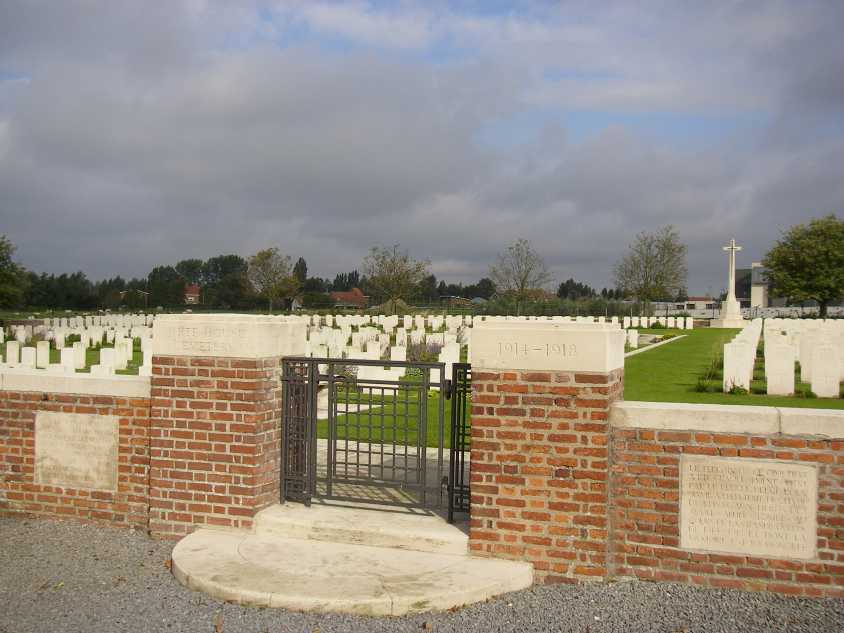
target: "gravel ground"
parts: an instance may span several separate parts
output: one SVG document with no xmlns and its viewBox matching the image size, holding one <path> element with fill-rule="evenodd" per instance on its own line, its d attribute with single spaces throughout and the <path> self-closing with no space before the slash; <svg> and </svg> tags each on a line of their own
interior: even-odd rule
<svg viewBox="0 0 844 633">
<path fill-rule="evenodd" d="M 0 633 L 142 632 L 267 633 L 372 631 L 376 632 L 427 631 L 493 632 L 498 631 L 604 633 L 664 632 L 669 633 L 718 632 L 844 632 L 844 601 L 797 599 L 728 591 L 703 590 L 679 585 L 626 582 L 584 587 L 557 586 L 538 587 L 450 613 L 426 614 L 409 617 L 377 619 L 340 615 L 317 615 L 244 607 L 223 603 L 181 587 L 170 574 L 167 566 L 173 543 L 149 540 L 143 533 L 56 521 L 0 518 Z"/>
</svg>

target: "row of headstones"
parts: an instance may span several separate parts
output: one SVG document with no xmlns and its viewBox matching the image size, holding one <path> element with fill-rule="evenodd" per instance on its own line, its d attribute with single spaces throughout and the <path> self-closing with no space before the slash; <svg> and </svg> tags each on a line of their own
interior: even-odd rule
<svg viewBox="0 0 844 633">
<path fill-rule="evenodd" d="M 795 361 L 800 363 L 802 382 L 809 383 L 813 393 L 819 397 L 839 397 L 840 385 L 844 378 L 844 321 L 827 320 L 767 319 L 764 325 L 764 351 L 767 392 L 771 395 L 793 395 L 795 387 Z"/>
<path fill-rule="evenodd" d="M 469 328 L 461 328 L 455 333 L 447 331 L 443 332 L 427 332 L 423 330 L 407 330 L 399 329 L 394 332 L 386 331 L 381 331 L 374 327 L 364 326 L 355 331 L 344 328 L 328 328 L 324 326 L 317 328 L 311 327 L 308 332 L 308 341 L 312 347 L 319 345 L 324 345 L 334 350 L 348 347 L 362 349 L 370 343 L 376 341 L 381 344 L 382 352 L 395 340 L 394 344 L 398 346 L 416 345 L 426 343 L 442 346 L 452 343 L 456 343 L 464 345 L 468 344 L 470 333 Z"/>
<path fill-rule="evenodd" d="M 69 347 L 56 348 L 60 351 L 60 359 L 58 363 L 51 363 L 51 346 L 49 340 L 40 340 L 33 346 L 23 346 L 17 341 L 6 341 L 4 361 L 0 366 L 3 370 L 43 370 L 52 374 L 69 374 L 86 368 L 88 346 L 85 341 L 76 341 Z M 129 338 L 119 337 L 114 339 L 114 347 L 100 347 L 99 352 L 99 363 L 90 366 L 90 374 L 96 376 L 111 376 L 118 370 L 125 370 L 133 357 L 133 340 Z M 143 362 L 138 375 L 147 376 L 151 375 L 152 356 L 152 338 L 141 338 Z"/>
<path fill-rule="evenodd" d="M 377 325 L 389 330 L 399 328 L 407 330 L 413 328 L 439 330 L 444 328 L 448 330 L 455 330 L 464 325 L 471 325 L 473 320 L 472 315 L 405 315 L 401 317 L 397 315 L 303 315 L 299 317 L 312 326 L 343 327 L 359 327 L 369 325 Z"/>
<path fill-rule="evenodd" d="M 103 340 L 110 345 L 117 337 L 143 338 L 152 336 L 152 330 L 151 326 L 136 325 L 132 326 L 85 326 L 20 325 L 11 327 L 9 337 L 24 345 L 37 337 L 46 340 L 53 340 L 58 349 L 64 347 L 66 338 L 73 335 L 79 336 L 86 346 L 96 346 L 102 344 Z M 0 327 L 0 343 L 5 342 L 5 330 Z"/>
<path fill-rule="evenodd" d="M 424 329 L 436 331 L 443 329 L 454 331 L 463 326 L 471 326 L 476 322 L 543 321 L 581 323 L 620 323 L 619 316 L 500 316 L 440 315 L 413 315 L 395 316 L 378 315 L 374 316 L 362 315 L 315 315 L 300 316 L 313 326 L 341 327 L 345 325 L 359 327 L 372 324 L 381 326 L 385 329 Z M 646 328 L 658 323 L 665 327 L 683 329 L 693 329 L 693 317 L 680 317 L 668 316 L 654 317 L 624 316 L 621 322 L 624 328 L 635 327 Z"/>
<path fill-rule="evenodd" d="M 758 344 L 762 330 L 762 319 L 755 319 L 745 327 L 728 343 L 724 344 L 723 357 L 723 392 L 729 392 L 736 388 L 741 388 L 750 391 Z"/>
<path fill-rule="evenodd" d="M 358 383 L 370 381 L 398 381 L 405 375 L 407 367 L 386 367 L 376 364 L 359 364 L 357 368 L 356 378 Z M 453 365 L 460 362 L 461 349 L 457 343 L 449 343 L 439 350 L 437 361 L 444 364 L 445 379 L 450 377 L 453 369 Z M 335 357 L 352 360 L 380 361 L 384 360 L 382 351 L 377 347 L 369 347 L 365 350 L 347 350 L 345 355 Z M 389 350 L 389 360 L 396 362 L 407 362 L 407 348 L 402 346 L 391 346 Z M 429 373 L 429 380 L 432 388 L 437 388 L 442 378 L 439 368 L 430 368 Z M 325 346 L 320 346 L 312 353 L 313 357 L 324 358 L 331 358 Z M 320 372 L 327 372 L 327 366 L 320 366 Z"/>
<path fill-rule="evenodd" d="M 47 318 L 43 319 L 46 326 L 53 328 L 88 328 L 96 326 L 109 327 L 124 327 L 129 328 L 137 326 L 146 326 L 151 327 L 155 316 L 151 314 L 110 314 L 108 315 L 91 315 L 64 317 Z"/>
<path fill-rule="evenodd" d="M 769 319 L 777 318 L 780 319 L 796 319 L 806 315 L 814 315 L 818 313 L 818 307 L 808 307 L 793 306 L 789 307 L 771 307 L 763 308 L 759 307 L 742 309 L 742 312 L 746 317 L 751 315 L 754 317 Z M 828 306 L 828 316 L 844 316 L 844 306 Z"/>
<path fill-rule="evenodd" d="M 649 328 L 656 324 L 669 329 L 677 329 L 690 330 L 694 329 L 694 321 L 692 317 L 675 317 L 671 316 L 649 317 L 625 316 L 622 320 L 622 326 L 624 329 L 633 328 Z"/>
</svg>

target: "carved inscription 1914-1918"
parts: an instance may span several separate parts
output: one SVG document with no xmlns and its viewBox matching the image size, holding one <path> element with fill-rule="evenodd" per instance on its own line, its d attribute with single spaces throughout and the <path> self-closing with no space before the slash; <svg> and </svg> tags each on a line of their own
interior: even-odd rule
<svg viewBox="0 0 844 633">
<path fill-rule="evenodd" d="M 811 559 L 816 558 L 817 536 L 817 469 L 812 465 L 746 459 L 685 456 L 681 458 L 680 485 L 680 544 L 682 548 L 765 557 Z"/>
<path fill-rule="evenodd" d="M 116 491 L 118 478 L 118 420 L 116 416 L 51 412 L 37 412 L 35 426 L 35 483 L 63 487 Z"/>
</svg>

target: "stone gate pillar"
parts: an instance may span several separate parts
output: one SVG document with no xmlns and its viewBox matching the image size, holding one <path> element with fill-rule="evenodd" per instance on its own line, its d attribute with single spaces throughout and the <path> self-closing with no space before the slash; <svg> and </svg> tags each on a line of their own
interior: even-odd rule
<svg viewBox="0 0 844 633">
<path fill-rule="evenodd" d="M 604 579 L 607 575 L 608 548 L 609 410 L 612 401 L 622 398 L 625 333 L 615 325 L 542 322 L 493 322 L 476 324 L 472 338 L 472 412 L 470 549 L 476 554 L 533 562 L 537 582 L 573 582 Z"/>
<path fill-rule="evenodd" d="M 151 389 L 150 440 L 149 530 L 152 535 L 168 538 L 181 537 L 199 527 L 249 528 L 257 511 L 279 500 L 281 386 L 279 381 L 281 357 L 304 352 L 305 324 L 281 316 L 181 314 L 157 316 L 154 322 Z"/>
</svg>

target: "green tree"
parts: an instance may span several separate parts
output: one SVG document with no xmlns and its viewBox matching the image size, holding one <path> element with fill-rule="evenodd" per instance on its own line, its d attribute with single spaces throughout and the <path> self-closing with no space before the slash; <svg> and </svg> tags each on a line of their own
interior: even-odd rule
<svg viewBox="0 0 844 633">
<path fill-rule="evenodd" d="M 401 251 L 398 244 L 390 248 L 373 247 L 365 258 L 363 264 L 363 269 L 370 291 L 377 297 L 388 302 L 387 308 L 390 313 L 394 313 L 399 300 L 407 300 L 417 293 L 421 281 L 429 274 L 430 261 L 425 260 L 417 260 L 411 257 L 407 251 Z"/>
<path fill-rule="evenodd" d="M 176 271 L 181 275 L 186 283 L 191 284 L 198 284 L 201 282 L 204 263 L 201 259 L 186 259 L 178 262 L 175 266 Z"/>
<path fill-rule="evenodd" d="M 206 261 L 203 267 L 201 280 L 203 296 L 203 304 L 213 307 L 230 309 L 235 308 L 246 308 L 252 304 L 252 297 L 250 285 L 247 277 L 248 265 L 245 259 L 234 254 L 216 256 Z"/>
<path fill-rule="evenodd" d="M 295 277 L 299 280 L 300 285 L 304 285 L 307 279 L 308 279 L 307 274 L 307 264 L 304 258 L 300 257 L 295 264 L 293 268 L 293 273 Z"/>
<path fill-rule="evenodd" d="M 614 270 L 615 285 L 625 293 L 633 295 L 649 310 L 650 302 L 657 300 L 672 300 L 685 290 L 688 271 L 686 260 L 687 246 L 680 241 L 679 235 L 675 228 L 669 225 L 653 233 L 641 232 L 630 246 L 627 254 L 616 263 Z"/>
<path fill-rule="evenodd" d="M 479 297 L 485 299 L 490 299 L 495 294 L 496 290 L 495 284 L 493 283 L 491 279 L 485 277 L 479 280 L 477 284 L 466 287 L 465 291 L 467 298 L 474 298 Z"/>
<path fill-rule="evenodd" d="M 355 287 L 360 287 L 361 283 L 360 276 L 357 270 L 354 270 L 348 273 L 338 273 L 331 285 L 331 290 L 336 291 L 348 291 Z"/>
<path fill-rule="evenodd" d="M 539 254 L 534 251 L 529 241 L 522 238 L 507 247 L 503 253 L 499 254 L 497 262 L 490 267 L 490 276 L 499 293 L 515 301 L 517 314 L 520 314 L 522 304 L 550 281 L 551 276 L 544 261 Z"/>
<path fill-rule="evenodd" d="M 260 251 L 250 258 L 248 264 L 248 278 L 257 294 L 267 300 L 269 310 L 273 310 L 273 304 L 279 299 L 292 298 L 302 285 L 292 269 L 290 256 L 282 256 L 277 248 L 268 248 Z"/>
<path fill-rule="evenodd" d="M 790 228 L 766 255 L 763 264 L 775 295 L 789 298 L 794 301 L 814 300 L 819 304 L 820 317 L 826 317 L 829 304 L 844 297 L 844 220 L 839 220 L 834 214 L 823 218 L 811 220 L 808 224 L 800 224 Z"/>
<path fill-rule="evenodd" d="M 177 272 L 173 266 L 160 266 L 153 269 L 148 276 L 149 305 L 154 306 L 165 306 L 170 307 L 184 305 L 185 289 L 185 281 L 179 272 Z"/>
<path fill-rule="evenodd" d="M 419 285 L 418 294 L 421 300 L 426 303 L 434 303 L 439 299 L 437 277 L 432 274 L 423 278 Z"/>
<path fill-rule="evenodd" d="M 23 300 L 28 280 L 24 269 L 12 260 L 16 248 L 6 236 L 2 235 L 0 239 L 0 307 L 9 308 L 19 307 Z"/>
<path fill-rule="evenodd" d="M 315 293 L 326 293 L 331 284 L 327 280 L 317 277 L 308 277 L 302 285 L 302 289 L 304 292 Z"/>
</svg>

